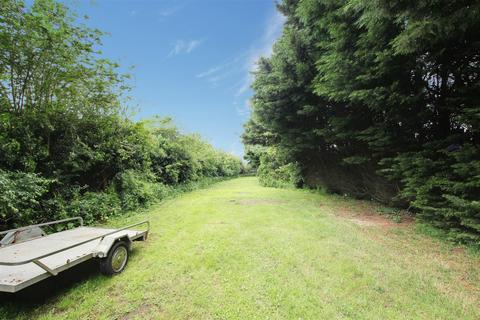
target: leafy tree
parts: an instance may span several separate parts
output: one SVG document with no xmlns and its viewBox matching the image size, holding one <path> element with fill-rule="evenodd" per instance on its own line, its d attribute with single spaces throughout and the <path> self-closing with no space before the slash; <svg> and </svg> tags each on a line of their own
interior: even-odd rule
<svg viewBox="0 0 480 320">
<path fill-rule="evenodd" d="M 132 210 L 184 189 L 203 179 L 234 176 L 242 170 L 241 160 L 213 148 L 198 136 L 182 134 L 168 119 L 153 119 L 149 121 L 135 122 L 125 116 L 125 108 L 122 104 L 128 91 L 127 76 L 118 72 L 116 63 L 103 58 L 95 49 L 101 45 L 102 32 L 87 27 L 62 3 L 52 0 L 36 0 L 30 6 L 19 0 L 0 0 L 0 229 L 35 222 L 80 215 L 89 223 L 106 219 L 125 210 Z"/>
<path fill-rule="evenodd" d="M 244 138 L 248 150 L 255 150 L 254 145 L 270 146 L 280 151 L 276 162 L 272 153 L 267 157 L 257 157 L 251 151 L 246 155 L 254 162 L 260 160 L 261 175 L 270 170 L 273 176 L 278 167 L 273 163 L 286 161 L 298 165 L 303 182 L 310 187 L 321 185 L 328 190 L 410 207 L 419 217 L 451 232 L 451 237 L 461 241 L 480 241 L 478 203 L 480 196 L 479 167 L 480 155 L 479 124 L 480 37 L 477 31 L 480 26 L 480 3 L 476 1 L 431 1 L 425 2 L 345 0 L 341 1 L 321 0 L 284 0 L 278 8 L 287 18 L 283 34 L 274 46 L 272 57 L 260 59 L 258 70 L 255 75 L 252 119 L 246 124 Z"/>
<path fill-rule="evenodd" d="M 40 200 L 45 193 L 48 192 L 48 186 L 52 181 L 42 178 L 34 174 L 28 173 L 17 173 L 7 172 L 0 169 L 0 219 L 7 223 L 16 222 L 27 223 L 38 218 L 41 207 Z"/>
</svg>

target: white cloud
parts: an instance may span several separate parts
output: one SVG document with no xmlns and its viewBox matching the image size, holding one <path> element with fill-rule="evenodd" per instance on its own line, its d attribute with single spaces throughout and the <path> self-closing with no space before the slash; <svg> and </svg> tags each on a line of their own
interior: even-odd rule
<svg viewBox="0 0 480 320">
<path fill-rule="evenodd" d="M 196 77 L 200 79 L 204 79 L 210 83 L 214 86 L 218 86 L 221 81 L 227 78 L 236 72 L 241 72 L 241 63 L 242 59 L 247 55 L 244 53 L 232 59 L 230 59 L 218 65 L 214 66 L 207 70 L 196 75 Z"/>
<path fill-rule="evenodd" d="M 222 69 L 222 66 L 215 66 L 217 67 L 213 67 L 206 71 L 198 74 L 195 76 L 198 78 L 203 78 L 208 77 L 218 72 L 218 71 Z"/>
<path fill-rule="evenodd" d="M 169 57 L 182 54 L 188 54 L 194 51 L 202 42 L 202 40 L 186 40 L 188 41 L 182 40 L 177 40 L 174 46 L 168 55 Z"/>
<path fill-rule="evenodd" d="M 285 17 L 276 10 L 267 20 L 265 24 L 265 28 L 259 41 L 248 50 L 234 58 L 224 62 L 196 75 L 196 78 L 205 79 L 214 86 L 218 86 L 219 82 L 232 75 L 233 74 L 241 73 L 245 74 L 241 78 L 231 89 L 234 90 L 234 97 L 238 98 L 248 91 L 253 80 L 252 72 L 256 70 L 256 63 L 260 57 L 265 56 L 267 57 L 271 55 L 272 51 L 272 47 L 275 41 L 281 34 L 285 20 Z"/>
<path fill-rule="evenodd" d="M 182 10 L 187 6 L 187 1 L 174 1 L 172 2 L 177 2 L 177 4 L 172 3 L 168 6 L 166 6 L 157 11 L 158 18 L 157 21 L 161 22 L 167 19 L 167 18 L 176 14 Z"/>
<path fill-rule="evenodd" d="M 172 15 L 179 11 L 182 7 L 171 7 L 173 8 L 169 8 L 161 9 L 158 13 L 160 17 L 167 17 Z"/>
<path fill-rule="evenodd" d="M 257 60 L 261 56 L 270 56 L 272 52 L 274 42 L 279 38 L 283 30 L 284 22 L 285 24 L 286 18 L 282 14 L 276 11 L 269 19 L 265 30 L 262 39 L 262 45 L 259 54 L 256 58 Z"/>
<path fill-rule="evenodd" d="M 235 156 L 242 158 L 243 156 L 243 144 L 241 144 L 238 142 L 234 142 L 229 146 L 228 151 L 229 149 L 228 153 Z"/>
<path fill-rule="evenodd" d="M 243 103 L 244 104 L 240 104 L 236 102 L 234 102 L 235 107 L 236 105 L 236 110 L 238 115 L 244 117 L 244 116 L 246 117 L 250 115 L 251 107 L 251 101 L 250 99 L 246 99 Z"/>
<path fill-rule="evenodd" d="M 235 97 L 239 97 L 243 94 L 249 89 L 251 84 L 253 80 L 253 77 L 250 70 L 248 69 L 247 68 L 247 73 L 244 77 L 237 85 L 237 89 L 235 93 Z"/>
<path fill-rule="evenodd" d="M 257 62 L 261 56 L 266 57 L 271 55 L 274 42 L 278 39 L 282 32 L 286 18 L 278 12 L 276 10 L 267 20 L 262 34 L 259 40 L 248 50 L 232 59 L 230 59 L 212 67 L 205 71 L 197 74 L 195 78 L 203 79 L 210 83 L 215 87 L 224 79 L 233 75 L 240 75 L 240 80 L 228 89 L 233 91 L 234 97 L 233 104 L 239 117 L 248 117 L 251 111 L 251 103 L 250 99 L 245 99 L 245 94 L 248 90 L 253 80 L 252 72 L 257 68 Z"/>
<path fill-rule="evenodd" d="M 260 42 L 249 50 L 244 68 L 246 74 L 244 78 L 237 86 L 235 96 L 238 97 L 245 93 L 249 88 L 253 80 L 252 72 L 256 70 L 258 64 L 256 64 L 260 57 L 268 57 L 271 55 L 274 43 L 281 35 L 286 18 L 282 14 L 277 11 L 275 11 L 273 15 L 268 18 L 265 29 L 261 38 Z"/>
</svg>

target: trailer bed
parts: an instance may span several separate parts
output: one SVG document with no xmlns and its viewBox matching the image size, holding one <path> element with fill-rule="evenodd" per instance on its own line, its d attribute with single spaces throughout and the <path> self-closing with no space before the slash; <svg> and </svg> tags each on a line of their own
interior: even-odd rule
<svg viewBox="0 0 480 320">
<path fill-rule="evenodd" d="M 39 238 L 9 246 L 0 249 L 0 263 L 20 263 L 27 260 L 32 260 L 40 256 L 47 255 L 46 257 L 38 259 L 44 265 L 57 273 L 65 270 L 94 257 L 100 252 L 99 248 L 103 242 L 116 239 L 123 237 L 128 237 L 130 241 L 141 240 L 145 239 L 148 231 L 124 230 L 120 230 L 115 233 L 116 229 L 112 229 L 89 227 L 82 227 L 77 228 L 52 234 Z M 0 265 L 0 291 L 7 292 L 15 292 L 51 276 L 52 274 L 33 262 L 17 265 Z M 86 241 L 86 243 L 70 248 L 69 247 Z M 67 249 L 57 253 L 53 253 L 64 249 Z M 107 235 L 103 238 L 98 238 L 105 235 Z"/>
</svg>

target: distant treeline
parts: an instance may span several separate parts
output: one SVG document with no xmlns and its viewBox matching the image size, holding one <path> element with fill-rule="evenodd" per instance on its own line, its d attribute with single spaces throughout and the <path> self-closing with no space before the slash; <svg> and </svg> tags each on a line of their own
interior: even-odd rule
<svg viewBox="0 0 480 320">
<path fill-rule="evenodd" d="M 134 122 L 127 117 L 122 106 L 126 91 L 125 76 L 117 72 L 118 66 L 94 51 L 100 46 L 101 32 L 84 26 L 64 5 L 51 0 L 37 0 L 29 7 L 19 0 L 5 0 L 0 4 L 0 229 L 72 216 L 82 216 L 87 223 L 106 219 L 125 210 L 132 210 L 181 190 L 192 188 L 210 178 L 237 176 L 243 168 L 240 159 L 215 149 L 196 135 L 181 134 L 168 118 Z"/>
<path fill-rule="evenodd" d="M 277 6 L 287 19 L 282 37 L 275 43 L 271 57 L 259 59 L 254 82 L 253 113 L 245 128 L 244 139 L 248 161 L 257 168 L 262 183 L 268 185 L 292 185 L 323 188 L 329 191 L 382 202 L 407 208 L 420 219 L 446 231 L 447 236 L 458 241 L 480 244 L 480 1 L 435 0 L 431 1 L 343 0 L 285 0 Z"/>
</svg>

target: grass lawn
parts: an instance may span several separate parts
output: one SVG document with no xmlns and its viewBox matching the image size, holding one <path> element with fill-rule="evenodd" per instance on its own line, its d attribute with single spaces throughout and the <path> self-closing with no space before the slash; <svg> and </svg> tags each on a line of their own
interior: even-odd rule
<svg viewBox="0 0 480 320">
<path fill-rule="evenodd" d="M 39 285 L 15 297 L 1 296 L 0 318 L 41 319 L 480 319 L 480 258 L 416 232 L 413 224 L 406 222 L 398 224 L 371 213 L 376 210 L 371 204 L 300 190 L 285 190 L 261 187 L 255 178 L 248 177 L 222 182 L 205 189 L 186 194 L 153 207 L 146 212 L 112 221 L 111 225 L 120 225 L 146 218 L 152 221 L 151 236 L 146 243 L 137 243 L 125 272 L 116 277 L 106 277 L 99 274 L 95 266 L 84 266 L 63 275 L 57 281 Z"/>
</svg>

